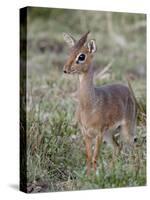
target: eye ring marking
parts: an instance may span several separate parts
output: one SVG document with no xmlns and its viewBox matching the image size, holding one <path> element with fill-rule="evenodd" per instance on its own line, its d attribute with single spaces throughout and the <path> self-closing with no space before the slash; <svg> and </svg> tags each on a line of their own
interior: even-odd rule
<svg viewBox="0 0 150 200">
<path fill-rule="evenodd" d="M 76 62 L 77 64 L 84 63 L 86 59 L 87 56 L 85 55 L 87 54 L 81 53 L 79 54 L 78 54 L 76 58 Z"/>
</svg>

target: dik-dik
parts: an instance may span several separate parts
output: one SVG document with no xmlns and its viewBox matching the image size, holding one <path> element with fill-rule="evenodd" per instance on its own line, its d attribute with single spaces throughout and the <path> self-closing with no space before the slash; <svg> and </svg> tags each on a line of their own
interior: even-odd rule
<svg viewBox="0 0 150 200">
<path fill-rule="evenodd" d="M 93 84 L 93 67 L 92 62 L 93 56 L 96 51 L 96 45 L 94 40 L 89 40 L 87 43 L 87 39 L 89 32 L 86 32 L 79 40 L 75 40 L 70 34 L 64 33 L 64 38 L 67 43 L 70 47 L 69 56 L 65 64 L 63 69 L 64 73 L 69 74 L 78 74 L 79 78 L 77 97 L 78 99 L 78 103 L 76 111 L 76 116 L 82 133 L 84 138 L 86 148 L 87 168 L 87 173 L 89 176 L 91 169 L 91 164 L 96 172 L 97 165 L 97 161 L 101 145 L 104 140 L 110 143 L 116 148 L 114 137 L 114 135 L 119 128 L 120 132 L 120 137 L 123 142 L 132 146 L 134 138 L 136 125 L 136 104 L 133 95 L 132 91 L 127 86 L 120 84 L 115 84 L 103 85 L 100 87 L 95 87 Z M 94 149 L 92 149 L 93 139 L 94 141 Z"/>
</svg>

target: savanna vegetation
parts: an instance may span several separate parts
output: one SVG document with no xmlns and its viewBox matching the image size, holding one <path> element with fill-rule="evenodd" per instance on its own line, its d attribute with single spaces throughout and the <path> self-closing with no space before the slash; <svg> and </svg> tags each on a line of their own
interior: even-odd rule
<svg viewBox="0 0 150 200">
<path fill-rule="evenodd" d="M 135 186 L 142 186 L 146 184 L 146 16 L 143 14 L 137 14 L 87 11 L 60 9 L 36 8 L 28 8 L 27 35 L 27 172 L 28 192 L 57 191 L 73 190 L 107 188 Z M 77 88 L 78 82 L 78 77 L 65 75 L 63 73 L 63 67 L 68 53 L 68 49 L 62 37 L 62 32 L 67 32 L 72 33 L 77 39 L 88 30 L 91 30 L 90 38 L 96 40 L 97 50 L 93 61 L 95 70 L 95 85 L 99 86 L 106 83 L 121 82 L 127 84 L 126 76 L 130 77 L 132 87 L 135 93 L 136 98 L 140 108 L 138 112 L 137 133 L 134 150 L 128 154 L 121 151 L 112 164 L 112 149 L 104 143 L 101 149 L 101 154 L 98 163 L 98 169 L 96 175 L 94 173 L 87 177 L 85 166 L 85 147 L 78 126 L 75 121 L 74 116 L 76 101 L 74 101 L 73 95 Z M 103 69 L 106 69 L 104 73 Z"/>
</svg>

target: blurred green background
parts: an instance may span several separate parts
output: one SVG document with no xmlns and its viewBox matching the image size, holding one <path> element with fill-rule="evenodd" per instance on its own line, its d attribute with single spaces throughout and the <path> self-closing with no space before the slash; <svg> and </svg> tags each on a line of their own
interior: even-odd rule
<svg viewBox="0 0 150 200">
<path fill-rule="evenodd" d="M 91 11 L 60 9 L 48 8 L 38 8 L 28 7 L 27 30 L 27 166 L 28 192 L 57 191 L 87 189 L 133 186 L 146 185 L 146 145 L 145 141 L 146 129 L 146 15 L 142 14 L 134 14 L 113 12 Z M 83 141 L 77 125 L 74 120 L 75 107 L 76 103 L 71 95 L 76 91 L 78 82 L 78 77 L 74 76 L 68 76 L 63 74 L 63 66 L 67 57 L 68 49 L 63 39 L 62 32 L 70 32 L 77 39 L 88 30 L 90 30 L 89 39 L 96 39 L 97 51 L 93 60 L 95 71 L 95 84 L 100 86 L 105 83 L 119 82 L 126 83 L 126 74 L 130 77 L 132 86 L 141 109 L 138 115 L 137 136 L 137 144 L 132 154 L 128 157 L 122 152 L 116 160 L 114 165 L 110 165 L 112 157 L 112 150 L 108 147 L 103 145 L 97 175 L 86 176 L 85 171 L 85 154 Z M 100 73 L 107 65 L 111 65 L 110 69 L 100 77 Z"/>
</svg>

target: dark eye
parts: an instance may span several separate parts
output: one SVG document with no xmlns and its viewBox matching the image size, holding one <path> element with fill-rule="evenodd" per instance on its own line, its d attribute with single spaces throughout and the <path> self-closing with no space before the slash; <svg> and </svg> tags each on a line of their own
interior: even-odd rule
<svg viewBox="0 0 150 200">
<path fill-rule="evenodd" d="M 79 61 L 84 61 L 85 59 L 85 54 L 80 54 L 80 56 L 78 58 Z"/>
</svg>

